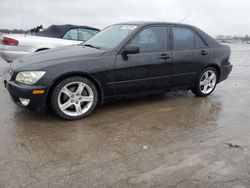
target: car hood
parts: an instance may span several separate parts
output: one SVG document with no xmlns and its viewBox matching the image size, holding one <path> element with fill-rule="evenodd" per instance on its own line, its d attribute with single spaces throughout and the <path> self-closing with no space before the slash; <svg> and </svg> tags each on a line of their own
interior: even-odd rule
<svg viewBox="0 0 250 188">
<path fill-rule="evenodd" d="M 62 63 L 80 61 L 101 56 L 105 53 L 106 50 L 92 48 L 80 45 L 73 45 L 71 46 L 61 47 L 53 49 L 41 51 L 42 52 L 36 52 L 16 60 L 11 64 L 11 68 L 14 70 L 38 70 L 43 68 L 44 67 Z"/>
</svg>

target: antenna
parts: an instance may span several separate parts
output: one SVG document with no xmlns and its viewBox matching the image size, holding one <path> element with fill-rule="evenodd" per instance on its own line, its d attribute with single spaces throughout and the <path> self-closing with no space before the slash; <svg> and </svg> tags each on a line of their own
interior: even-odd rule
<svg viewBox="0 0 250 188">
<path fill-rule="evenodd" d="M 190 14 L 189 14 L 183 18 L 179 23 L 181 23 L 185 20 L 190 16 L 192 15 Z"/>
</svg>

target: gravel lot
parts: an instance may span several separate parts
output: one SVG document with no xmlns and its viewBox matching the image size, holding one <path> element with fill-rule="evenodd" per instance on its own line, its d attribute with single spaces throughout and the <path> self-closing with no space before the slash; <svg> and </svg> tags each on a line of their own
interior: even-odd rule
<svg viewBox="0 0 250 188">
<path fill-rule="evenodd" d="M 71 122 L 60 120 L 52 114 L 39 114 L 28 111 L 17 106 L 13 103 L 3 85 L 3 72 L 7 70 L 9 65 L 0 59 L 0 162 L 0 188 L 31 187 L 117 187 L 193 187 L 250 187 L 250 104 L 250 86 L 249 82 L 250 70 L 250 45 L 232 44 L 232 60 L 234 67 L 229 79 L 218 85 L 212 96 L 205 98 L 196 98 L 189 92 L 171 92 L 164 95 L 119 101 L 101 106 L 88 118 Z"/>
</svg>

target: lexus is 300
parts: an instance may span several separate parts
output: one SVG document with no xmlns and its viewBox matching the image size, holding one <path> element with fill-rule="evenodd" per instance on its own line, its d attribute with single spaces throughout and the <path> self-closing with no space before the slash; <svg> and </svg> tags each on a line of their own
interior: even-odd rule
<svg viewBox="0 0 250 188">
<path fill-rule="evenodd" d="M 116 99 L 131 96 L 145 95 L 159 93 L 163 93 L 167 91 L 181 89 L 190 90 L 197 96 L 204 97 L 210 95 L 214 90 L 217 84 L 226 79 L 232 70 L 232 66 L 230 62 L 230 48 L 217 42 L 207 34 L 194 26 L 172 23 L 150 22 L 131 22 L 112 25 L 103 30 L 91 38 L 83 44 L 72 46 L 58 48 L 40 52 L 24 57 L 13 62 L 10 69 L 6 75 L 5 84 L 13 100 L 18 104 L 26 108 L 37 111 L 44 111 L 50 107 L 59 117 L 70 120 L 80 119 L 87 116 L 96 108 L 97 104 Z"/>
</svg>

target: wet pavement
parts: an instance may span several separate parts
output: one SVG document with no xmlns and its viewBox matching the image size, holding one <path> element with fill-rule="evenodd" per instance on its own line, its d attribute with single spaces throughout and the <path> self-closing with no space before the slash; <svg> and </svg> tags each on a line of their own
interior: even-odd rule
<svg viewBox="0 0 250 188">
<path fill-rule="evenodd" d="M 52 114 L 38 114 L 23 109 L 15 105 L 11 100 L 7 92 L 1 83 L 0 91 L 0 188 L 29 187 L 120 187 L 186 187 L 235 187 L 239 188 L 250 187 L 250 86 L 249 82 L 250 72 L 250 45 L 233 44 L 232 49 L 232 60 L 234 67 L 229 79 L 219 84 L 211 97 L 203 98 L 194 97 L 191 92 L 171 92 L 164 95 L 125 100 L 101 106 L 88 118 L 77 121 L 64 121 L 59 119 Z M 9 67 L 6 63 L 0 60 L 0 83 L 3 79 L 2 73 Z"/>
</svg>

